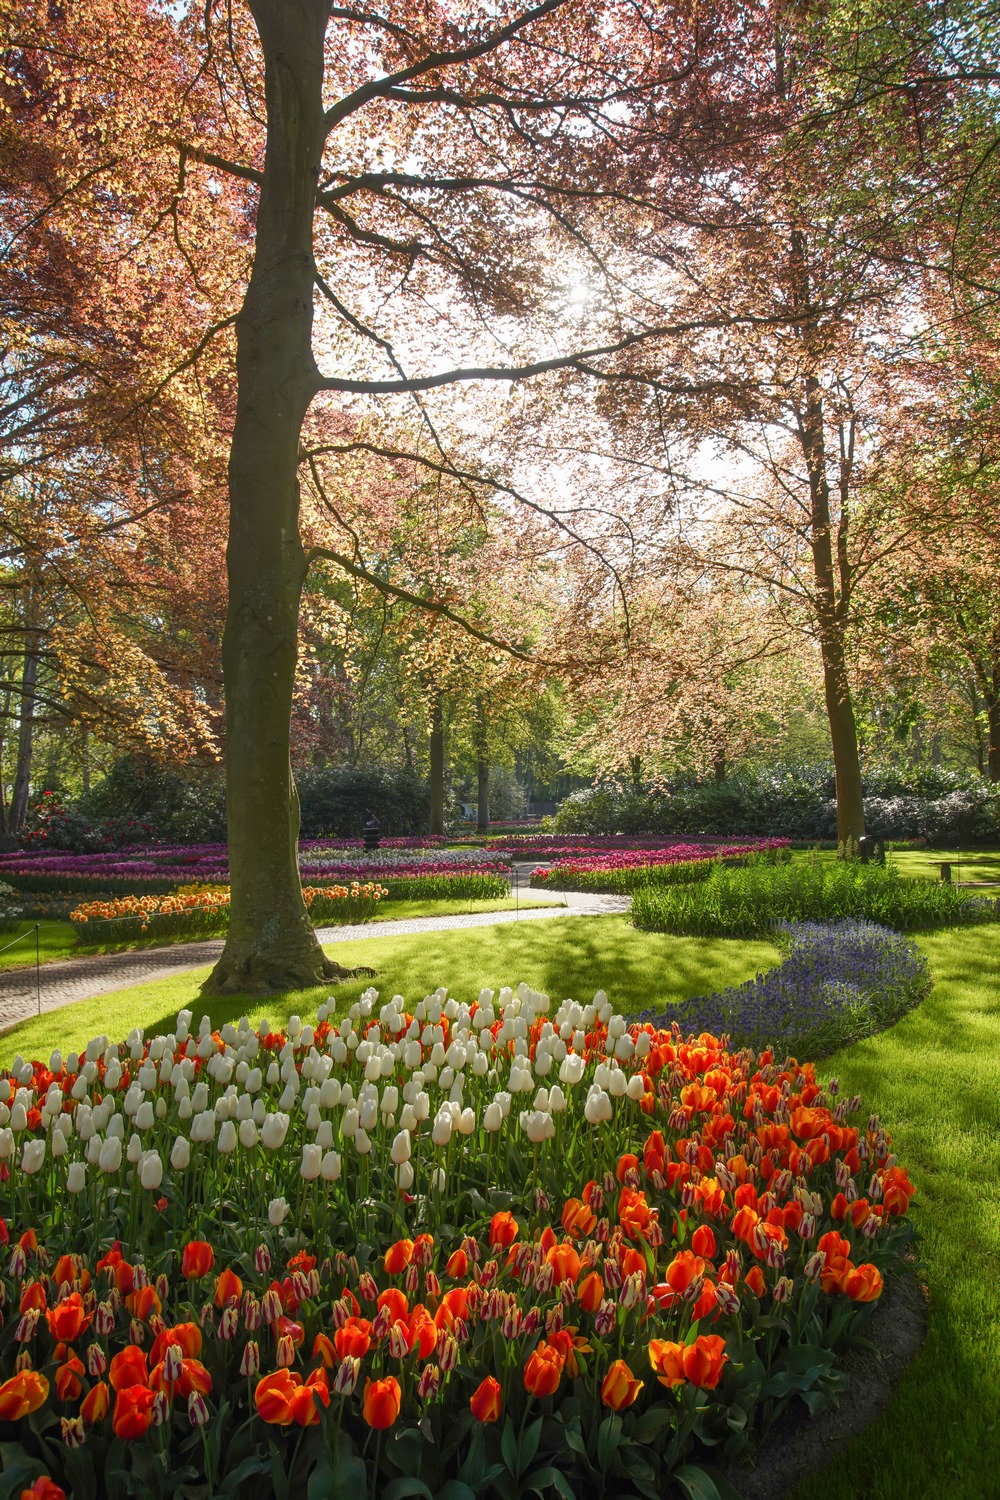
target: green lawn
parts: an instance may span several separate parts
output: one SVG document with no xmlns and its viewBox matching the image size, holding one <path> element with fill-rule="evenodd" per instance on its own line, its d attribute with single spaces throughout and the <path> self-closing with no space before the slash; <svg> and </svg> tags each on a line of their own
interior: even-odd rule
<svg viewBox="0 0 1000 1500">
<path fill-rule="evenodd" d="M 936 880 L 941 879 L 937 862 L 950 861 L 952 865 L 952 880 L 959 882 L 1000 881 L 1000 851 L 978 849 L 956 850 L 923 849 L 894 851 L 890 848 L 889 857 L 903 875 Z M 838 857 L 835 850 L 800 851 L 792 853 L 793 862 L 816 858 L 824 862 L 834 861 Z"/>
<path fill-rule="evenodd" d="M 487 899 L 470 898 L 443 900 L 384 900 L 379 907 L 377 920 L 393 920 L 456 915 L 534 908 L 548 908 L 566 905 L 560 892 L 541 896 L 524 893 L 516 902 L 513 898 Z M 136 951 L 145 946 L 166 946 L 186 939 L 158 937 L 147 944 L 136 943 L 82 947 L 77 943 L 72 925 L 69 921 L 43 921 L 39 922 L 39 955 L 42 963 L 106 952 Z M 22 940 L 0 955 L 0 971 L 34 965 L 35 959 L 34 922 L 21 922 L 15 932 L 8 935 L 0 934 L 0 949 L 20 935 Z"/>
<path fill-rule="evenodd" d="M 820 1478 L 802 1483 L 795 1500 L 824 1500 L 833 1493 L 847 1500 L 988 1500 L 998 1494 L 1000 1386 L 1000 942 L 995 925 L 922 935 L 917 940 L 930 960 L 936 983 L 931 997 L 890 1031 L 835 1055 L 821 1070 L 881 1114 L 918 1189 L 913 1209 L 930 1301 L 929 1341 L 906 1375 L 889 1412 Z M 340 1005 L 350 1003 L 368 982 L 385 992 L 418 998 L 441 982 L 468 999 L 484 984 L 530 982 L 557 997 L 588 999 L 599 986 L 626 1011 L 689 997 L 749 977 L 777 960 L 777 950 L 767 943 L 686 938 L 636 932 L 622 916 L 584 920 L 572 918 L 398 938 L 369 938 L 330 946 L 338 961 L 376 966 L 378 979 L 353 981 L 336 988 Z M 308 1015 L 331 987 L 257 1003 L 201 1001 L 196 990 L 204 971 L 87 1002 L 24 1024 L 0 1038 L 0 1062 L 82 1045 L 96 1030 L 123 1037 L 131 1026 L 166 1027 L 182 1004 L 220 1023 L 243 1012 L 277 1023 L 293 1011 Z"/>
<path fill-rule="evenodd" d="M 419 999 L 443 983 L 463 998 L 473 999 L 484 984 L 496 988 L 523 980 L 560 998 L 590 999 L 597 988 L 604 988 L 616 1004 L 630 1010 L 690 998 L 707 990 L 737 983 L 778 961 L 778 949 L 764 941 L 716 941 L 637 932 L 623 916 L 585 919 L 571 917 L 399 937 L 365 938 L 327 945 L 326 951 L 342 964 L 376 967 L 379 976 L 268 999 L 201 999 L 199 989 L 208 967 L 83 1002 L 25 1023 L 0 1037 L 0 1065 L 19 1052 L 46 1058 L 56 1046 L 67 1052 L 99 1032 L 122 1038 L 136 1024 L 153 1031 L 171 1025 L 179 1008 L 190 1007 L 198 1017 L 207 1012 L 217 1026 L 244 1013 L 277 1024 L 294 1012 L 306 1015 L 333 993 L 342 1007 L 350 1004 L 371 983 L 384 992 Z"/>
</svg>

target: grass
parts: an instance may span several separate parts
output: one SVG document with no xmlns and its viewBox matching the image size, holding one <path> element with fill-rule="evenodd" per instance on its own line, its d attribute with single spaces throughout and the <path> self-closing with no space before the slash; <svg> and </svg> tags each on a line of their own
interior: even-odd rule
<svg viewBox="0 0 1000 1500">
<path fill-rule="evenodd" d="M 533 908 L 549 908 L 566 905 L 561 895 L 554 892 L 544 898 L 523 895 L 516 901 L 512 898 L 459 898 L 443 900 L 385 900 L 380 903 L 377 920 L 392 920 L 459 915 Z M 146 943 L 138 942 L 82 946 L 77 942 L 72 924 L 67 921 L 39 921 L 39 954 L 42 964 L 104 953 L 138 951 L 147 946 L 167 946 L 177 942 L 201 940 L 201 934 L 191 938 L 157 936 Z M 20 934 L 25 939 L 6 952 L 0 952 L 0 971 L 35 965 L 34 922 L 25 921 L 10 935 L 0 934 L 0 949 Z M 324 919 L 320 926 L 335 925 Z"/>
<path fill-rule="evenodd" d="M 418 999 L 444 982 L 458 995 L 472 999 L 483 985 L 495 988 L 522 980 L 559 998 L 590 999 L 597 988 L 604 988 L 615 1003 L 628 1010 L 677 1002 L 741 981 L 780 960 L 779 950 L 770 942 L 721 941 L 638 933 L 623 915 L 583 920 L 571 917 L 479 928 L 393 937 L 369 937 L 326 945 L 326 951 L 341 964 L 376 967 L 377 979 L 359 979 L 260 1001 L 253 998 L 202 999 L 198 987 L 209 971 L 208 967 L 76 1004 L 21 1024 L 0 1037 L 0 1065 L 18 1053 L 46 1058 L 56 1046 L 65 1053 L 100 1033 L 122 1038 L 135 1024 L 152 1031 L 172 1024 L 179 1008 L 190 1007 L 198 1017 L 207 1012 L 217 1026 L 246 1012 L 253 1021 L 265 1016 L 276 1026 L 293 1013 L 307 1014 L 334 993 L 341 1009 L 350 1005 L 368 985 Z"/>
<path fill-rule="evenodd" d="M 937 980 L 931 997 L 889 1031 L 836 1054 L 822 1069 L 882 1116 L 918 1190 L 913 1210 L 931 1303 L 927 1345 L 904 1377 L 890 1410 L 842 1459 L 798 1488 L 795 1500 L 826 1500 L 831 1493 L 853 1500 L 918 1500 L 945 1494 L 952 1500 L 987 1500 L 997 1494 L 1000 1396 L 1000 952 L 995 925 L 943 931 L 917 938 Z M 677 1001 L 740 981 L 777 961 L 779 951 L 767 942 L 688 938 L 637 932 L 624 917 L 605 916 L 585 922 L 572 918 L 478 929 L 472 942 L 465 931 L 358 940 L 329 946 L 339 962 L 376 966 L 378 979 L 353 981 L 335 989 L 341 1006 L 350 1004 L 368 982 L 389 993 L 420 996 L 442 982 L 461 995 L 522 978 L 554 995 L 585 999 L 602 986 L 620 1009 L 631 1011 Z M 203 970 L 93 1000 L 23 1024 L 0 1038 L 0 1062 L 7 1064 L 18 1050 L 29 1057 L 82 1045 L 95 1031 L 123 1037 L 131 1027 L 164 1028 L 184 1004 L 220 1023 L 243 1012 L 277 1023 L 293 1011 L 308 1014 L 331 987 L 259 1001 L 202 1001 L 197 993 Z"/>
</svg>

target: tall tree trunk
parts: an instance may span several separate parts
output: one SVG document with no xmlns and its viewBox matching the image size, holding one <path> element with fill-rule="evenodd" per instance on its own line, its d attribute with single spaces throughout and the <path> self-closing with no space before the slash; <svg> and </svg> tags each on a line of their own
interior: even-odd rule
<svg viewBox="0 0 1000 1500">
<path fill-rule="evenodd" d="M 727 762 L 725 750 L 715 752 L 712 763 L 715 783 L 719 784 L 725 782 L 727 771 Z"/>
<path fill-rule="evenodd" d="M 639 794 L 642 790 L 642 763 L 640 754 L 634 754 L 631 758 L 631 770 L 633 791 Z"/>
<path fill-rule="evenodd" d="M 262 993 L 312 985 L 345 972 L 326 958 L 315 937 L 302 896 L 297 857 L 299 805 L 290 764 L 290 716 L 297 655 L 299 605 L 307 564 L 299 532 L 298 450 L 302 422 L 318 386 L 311 341 L 313 297 L 313 213 L 325 134 L 323 102 L 324 37 L 329 11 L 327 0 L 249 0 L 264 55 L 267 137 L 251 278 L 237 324 L 237 403 L 229 466 L 228 606 L 222 653 L 226 708 L 226 753 L 231 912 L 225 950 L 205 986 L 207 991 Z"/>
<path fill-rule="evenodd" d="M 429 812 L 430 834 L 444 835 L 444 728 L 442 699 L 438 694 L 434 699 L 432 707 L 429 753 L 429 775 L 430 807 Z"/>
<path fill-rule="evenodd" d="M 986 769 L 989 780 L 994 783 L 1000 782 L 1000 669 L 994 675 L 994 693 L 987 705 L 988 744 L 986 759 Z"/>
<path fill-rule="evenodd" d="M 480 697 L 477 703 L 477 832 L 487 832 L 490 824 L 489 803 L 489 759 L 487 739 L 487 720 L 484 700 Z"/>
<path fill-rule="evenodd" d="M 805 380 L 805 403 L 801 418 L 800 440 L 807 467 L 811 505 L 810 539 L 815 585 L 815 608 L 823 669 L 825 701 L 829 720 L 836 781 L 838 843 L 858 840 L 865 832 L 859 745 L 847 664 L 845 635 L 849 582 L 846 559 L 839 548 L 835 565 L 829 481 L 827 477 L 822 386 L 815 374 L 808 373 Z M 840 588 L 838 597 L 838 568 L 840 572 Z"/>
<path fill-rule="evenodd" d="M 24 636 L 25 650 L 20 699 L 17 759 L 11 797 L 8 831 L 10 838 L 17 838 L 25 826 L 31 785 L 31 773 L 34 743 L 34 724 L 38 666 L 38 637 L 29 630 Z"/>
</svg>

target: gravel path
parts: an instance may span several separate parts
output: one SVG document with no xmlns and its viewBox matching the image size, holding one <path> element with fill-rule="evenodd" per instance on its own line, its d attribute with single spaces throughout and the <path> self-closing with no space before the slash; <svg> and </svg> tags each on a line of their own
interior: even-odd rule
<svg viewBox="0 0 1000 1500">
<path fill-rule="evenodd" d="M 0 972 L 0 1032 L 39 1013 L 52 1011 L 80 1000 L 89 999 L 144 983 L 171 977 L 214 962 L 224 948 L 221 938 L 118 954 L 98 955 L 44 964 L 38 972 L 38 987 L 34 967 Z M 342 925 L 317 929 L 317 937 L 325 945 L 359 939 L 481 927 L 565 916 L 589 916 L 622 913 L 628 910 L 629 898 L 585 895 L 561 892 L 565 905 L 448 916 L 379 921 L 351 926 Z M 517 868 L 517 891 L 526 893 L 532 865 Z"/>
</svg>

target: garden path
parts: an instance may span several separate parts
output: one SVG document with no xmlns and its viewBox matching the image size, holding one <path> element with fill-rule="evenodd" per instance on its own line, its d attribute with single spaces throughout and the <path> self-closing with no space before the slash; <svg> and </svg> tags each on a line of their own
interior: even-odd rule
<svg viewBox="0 0 1000 1500">
<path fill-rule="evenodd" d="M 0 1032 L 37 1014 L 143 983 L 163 979 L 214 962 L 223 949 L 222 939 L 213 939 L 115 954 L 97 955 L 44 964 L 36 974 L 35 968 L 23 968 L 0 973 Z M 627 912 L 630 898 L 561 892 L 564 905 L 447 916 L 377 921 L 358 925 L 341 925 L 317 929 L 317 936 L 324 945 L 368 937 L 397 936 L 574 915 L 587 916 Z M 531 865 L 517 868 L 517 890 L 527 891 Z"/>
</svg>

